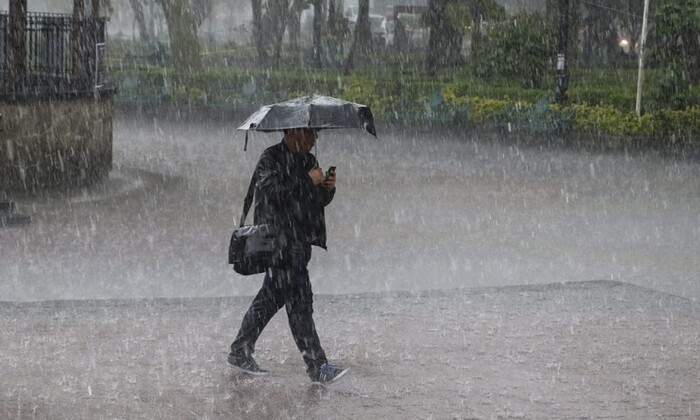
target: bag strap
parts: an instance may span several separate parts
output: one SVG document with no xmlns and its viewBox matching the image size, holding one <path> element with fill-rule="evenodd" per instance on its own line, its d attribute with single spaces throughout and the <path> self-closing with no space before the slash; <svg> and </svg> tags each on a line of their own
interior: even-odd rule
<svg viewBox="0 0 700 420">
<path fill-rule="evenodd" d="M 254 170 L 251 179 L 247 193 L 244 202 L 243 211 L 241 216 L 240 221 L 239 227 L 243 227 L 248 213 L 252 204 L 254 193 L 256 174 L 257 170 Z"/>
</svg>

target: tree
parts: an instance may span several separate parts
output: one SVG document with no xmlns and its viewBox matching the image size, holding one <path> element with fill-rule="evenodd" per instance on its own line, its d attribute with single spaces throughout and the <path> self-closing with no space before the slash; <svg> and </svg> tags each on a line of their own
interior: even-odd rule
<svg viewBox="0 0 700 420">
<path fill-rule="evenodd" d="M 476 74 L 485 79 L 490 79 L 500 77 L 510 79 L 520 80 L 523 87 L 536 88 L 542 88 L 547 77 L 552 73 L 552 64 L 553 47 L 552 38 L 547 36 L 543 37 L 542 30 L 543 22 L 547 22 L 543 14 L 535 13 L 515 16 L 507 21 L 492 28 L 486 33 L 479 47 L 479 52 L 475 67 Z"/>
<path fill-rule="evenodd" d="M 369 56 L 372 50 L 372 41 L 369 14 L 369 0 L 359 0 L 358 14 L 354 30 L 352 45 L 344 66 L 344 70 L 346 74 L 350 72 L 356 64 L 357 58 L 365 59 Z"/>
<path fill-rule="evenodd" d="M 134 18 L 139 32 L 139 40 L 146 42 L 150 42 L 150 35 L 146 24 L 144 11 L 143 10 L 143 5 L 141 0 L 128 0 L 134 14 Z"/>
<path fill-rule="evenodd" d="M 566 65 L 569 70 L 576 67 L 580 54 L 580 49 L 583 41 L 579 38 L 582 27 L 581 4 L 582 0 L 546 0 L 546 13 L 545 11 L 546 20 L 549 30 L 542 36 L 547 36 L 551 38 L 551 42 L 555 45 L 560 35 L 559 30 L 562 19 L 560 11 L 562 10 L 561 5 L 562 1 L 568 1 L 569 5 L 568 10 L 568 32 L 566 42 L 567 48 Z M 553 50 L 552 54 L 554 58 L 558 52 Z"/>
<path fill-rule="evenodd" d="M 267 50 L 265 46 L 263 20 L 263 9 L 262 0 L 251 0 L 251 4 L 253 17 L 253 36 L 254 42 L 258 56 L 259 65 L 265 66 L 268 61 Z"/>
<path fill-rule="evenodd" d="M 505 9 L 493 0 L 468 0 L 464 1 L 450 0 L 431 0 L 429 4 L 429 8 L 425 21 L 431 29 L 426 61 L 428 73 L 434 75 L 438 69 L 462 64 L 463 60 L 461 52 L 464 37 L 471 25 L 472 56 L 476 53 L 481 39 L 481 20 L 493 20 L 500 21 L 506 18 Z"/>
<path fill-rule="evenodd" d="M 298 43 L 300 31 L 299 22 L 299 15 L 303 7 L 299 8 L 304 2 L 297 0 L 290 6 L 290 0 L 251 0 L 253 15 L 253 36 L 258 58 L 258 64 L 263 67 L 270 65 L 278 66 L 280 61 L 284 34 L 288 25 L 290 25 L 290 36 Z"/>
<path fill-rule="evenodd" d="M 587 1 L 573 0 L 570 9 L 573 12 L 581 11 L 580 21 L 576 16 L 571 20 L 573 24 L 575 20 L 580 23 L 577 27 L 583 31 L 582 46 L 582 56 L 592 64 L 608 64 L 619 58 L 621 49 L 619 45 L 620 39 L 625 38 L 630 44 L 633 53 L 641 38 L 641 31 L 644 0 L 625 0 Z M 557 11 L 556 0 L 548 0 L 548 9 Z M 650 7 L 650 16 L 653 16 L 655 2 L 651 2 Z M 580 7 L 575 5 L 579 3 Z"/>
<path fill-rule="evenodd" d="M 323 38 L 326 42 L 328 61 L 336 65 L 340 59 L 341 63 L 345 60 L 345 44 L 349 30 L 348 29 L 348 20 L 343 15 L 341 10 L 342 0 L 329 0 L 328 7 L 328 19 L 325 28 Z"/>
<path fill-rule="evenodd" d="M 287 26 L 289 11 L 289 0 L 268 0 L 268 15 L 266 33 L 269 33 L 269 41 L 273 48 L 274 66 L 279 66 L 283 39 Z"/>
<path fill-rule="evenodd" d="M 178 71 L 185 72 L 199 70 L 202 66 L 199 42 L 197 36 L 197 29 L 204 19 L 210 12 L 211 4 L 210 0 L 157 0 L 162 7 L 168 28 L 173 67 Z"/>
<path fill-rule="evenodd" d="M 322 50 L 322 41 L 321 36 L 323 25 L 323 20 L 324 0 L 314 0 L 312 1 L 314 12 L 312 27 L 313 40 L 312 59 L 312 65 L 317 68 L 323 67 L 323 63 L 322 59 L 323 55 Z"/>
<path fill-rule="evenodd" d="M 700 28 L 700 0 L 662 0 L 657 10 L 656 17 L 656 44 L 653 50 L 654 57 L 661 65 L 664 71 L 663 77 L 658 86 L 656 96 L 676 108 L 683 108 L 689 105 L 685 96 L 691 86 L 700 84 L 700 41 L 698 37 L 698 28 Z"/>
<path fill-rule="evenodd" d="M 481 24 L 482 20 L 486 20 L 503 21 L 506 17 L 505 8 L 497 3 L 493 0 L 468 0 L 465 6 L 468 12 L 469 19 L 471 24 L 471 32 L 472 52 L 478 49 L 481 38 Z"/>
<path fill-rule="evenodd" d="M 300 67 L 302 64 L 302 57 L 300 53 L 301 49 L 301 14 L 309 5 L 308 0 L 292 0 L 290 7 L 288 18 L 288 23 L 290 38 L 290 43 L 292 48 L 297 54 L 297 63 Z"/>
<path fill-rule="evenodd" d="M 656 34 L 659 41 L 659 54 L 663 57 L 668 59 L 669 64 L 677 69 L 681 78 L 689 84 L 700 84 L 700 41 L 698 37 L 700 25 L 700 0 L 663 0 L 656 16 Z"/>
<path fill-rule="evenodd" d="M 426 61 L 427 71 L 429 75 L 434 76 L 439 69 L 459 63 L 462 40 L 462 33 L 457 27 L 457 22 L 462 20 L 463 16 L 453 16 L 458 8 L 450 7 L 452 0 L 429 0 L 428 5 L 428 11 L 425 17 L 426 22 L 430 29 L 430 34 Z"/>
</svg>

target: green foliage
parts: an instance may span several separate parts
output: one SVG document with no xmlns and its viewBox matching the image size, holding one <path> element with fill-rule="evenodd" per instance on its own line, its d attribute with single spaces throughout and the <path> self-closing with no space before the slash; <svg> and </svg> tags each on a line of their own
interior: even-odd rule
<svg viewBox="0 0 700 420">
<path fill-rule="evenodd" d="M 273 71 L 258 71 L 209 69 L 194 73 L 176 73 L 163 68 L 149 66 L 136 69 L 113 69 L 110 76 L 118 86 L 118 97 L 141 102 L 164 101 L 173 101 L 177 103 L 202 104 L 247 104 L 253 106 L 273 101 L 278 101 L 305 94 L 316 93 L 337 96 L 342 88 L 338 74 L 333 72 Z"/>
<path fill-rule="evenodd" d="M 695 105 L 682 110 L 676 110 L 664 109 L 653 115 L 656 123 L 655 127 L 657 131 L 665 133 L 681 132 L 696 133 L 700 133 L 700 105 Z"/>
<path fill-rule="evenodd" d="M 487 20 L 500 21 L 507 19 L 507 14 L 504 7 L 494 0 L 471 0 L 467 2 L 473 22 L 478 22 L 481 17 Z"/>
<path fill-rule="evenodd" d="M 348 100 L 365 104 L 371 107 L 374 115 L 381 118 L 396 119 L 425 119 L 428 104 L 435 94 L 440 91 L 440 84 L 432 81 L 413 80 L 409 78 L 391 78 L 386 75 L 378 75 L 370 78 L 354 75 L 344 82 L 344 88 L 341 95 Z M 435 102 L 434 106 L 441 106 Z"/>
<path fill-rule="evenodd" d="M 523 87 L 534 88 L 541 88 L 550 77 L 553 67 L 551 63 L 553 53 L 552 40 L 548 35 L 543 36 L 542 28 L 546 18 L 540 14 L 534 14 L 522 14 L 492 28 L 485 35 L 474 54 L 477 58 L 475 68 L 475 74 L 485 80 L 492 80 L 500 78 L 508 78 L 520 81 Z"/>
<path fill-rule="evenodd" d="M 353 75 L 344 83 L 343 97 L 347 100 L 364 104 L 370 106 L 376 116 L 384 116 L 390 113 L 390 105 L 394 98 L 381 89 L 378 89 L 378 85 L 369 81 L 364 80 L 357 76 Z"/>
<path fill-rule="evenodd" d="M 644 108 L 648 111 L 655 111 L 667 108 L 679 110 L 700 105 L 700 83 L 696 84 L 688 84 L 683 81 L 683 77 L 678 74 L 678 70 L 668 67 L 650 71 L 646 71 L 645 84 L 648 90 L 645 97 Z"/>
<path fill-rule="evenodd" d="M 614 135 L 619 136 L 639 136 L 643 137 L 683 132 L 700 133 L 700 107 L 691 107 L 685 110 L 662 110 L 656 113 L 648 113 L 638 117 L 634 111 L 623 111 L 609 106 L 590 106 L 583 103 L 572 107 L 576 115 L 573 126 L 574 131 L 578 132 Z"/>
<path fill-rule="evenodd" d="M 608 105 L 591 105 L 584 103 L 564 107 L 548 103 L 546 99 L 531 102 L 519 100 L 495 99 L 473 96 L 460 96 L 457 88 L 453 85 L 443 89 L 443 96 L 446 101 L 457 106 L 466 105 L 469 126 L 509 127 L 514 130 L 521 129 L 565 132 L 569 131 L 620 136 L 652 136 L 683 132 L 700 133 L 700 105 L 683 110 L 664 109 L 638 117 L 632 108 L 627 110 Z"/>
<path fill-rule="evenodd" d="M 460 35 L 464 35 L 467 31 L 468 26 L 471 22 L 471 18 L 467 8 L 466 2 L 453 2 L 447 4 L 446 9 L 445 17 L 447 25 L 454 28 Z"/>
<path fill-rule="evenodd" d="M 493 116 L 503 113 L 510 101 L 505 100 L 487 99 L 476 97 L 468 99 L 466 102 L 468 106 L 468 123 L 479 126 L 486 125 L 492 120 Z"/>
<path fill-rule="evenodd" d="M 636 89 L 625 89 L 615 85 L 605 86 L 607 87 L 591 86 L 575 86 L 568 90 L 568 94 L 570 102 L 575 103 L 584 103 L 597 106 L 609 106 L 618 109 L 628 111 L 633 111 L 635 107 L 636 95 Z"/>
<path fill-rule="evenodd" d="M 190 87 L 183 85 L 179 85 L 173 91 L 171 100 L 174 104 L 179 105 L 204 105 L 207 101 L 207 97 L 205 92 L 201 89 L 194 87 Z"/>
<path fill-rule="evenodd" d="M 196 34 L 199 23 L 201 23 L 200 16 L 207 13 L 201 11 L 199 7 L 193 7 L 187 0 L 157 0 L 163 10 L 168 26 L 168 31 L 170 39 L 172 66 L 182 72 L 188 72 L 199 71 L 202 67 L 200 51 L 200 46 Z M 196 6 L 201 2 L 195 2 Z"/>
<path fill-rule="evenodd" d="M 688 100 L 688 93 L 692 86 L 700 83 L 700 40 L 698 40 L 698 28 L 700 28 L 700 0 L 662 0 L 658 8 L 655 21 L 656 25 L 656 44 L 653 49 L 654 59 L 664 68 L 664 72 L 653 92 L 654 97 L 659 101 L 672 104 L 675 108 L 680 109 L 692 105 Z"/>
<path fill-rule="evenodd" d="M 571 131 L 572 126 L 575 114 L 572 109 L 550 106 L 546 99 L 541 99 L 536 104 L 508 103 L 501 112 L 489 116 L 489 121 L 491 125 L 511 130 L 553 133 L 567 133 Z"/>
<path fill-rule="evenodd" d="M 693 98 L 695 105 L 682 110 L 647 106 L 647 113 L 640 118 L 633 112 L 635 80 L 634 70 L 621 70 L 609 72 L 578 70 L 571 76 L 578 82 L 570 89 L 571 106 L 560 107 L 546 103 L 552 94 L 551 89 L 525 89 L 507 78 L 490 83 L 471 78 L 468 73 L 454 72 L 437 81 L 412 71 L 388 73 L 380 69 L 346 76 L 339 70 L 256 70 L 212 68 L 192 73 L 179 73 L 160 66 L 118 66 L 111 63 L 110 77 L 118 87 L 117 101 L 176 104 L 186 106 L 243 107 L 249 108 L 313 93 L 335 96 L 370 106 L 376 118 L 382 120 L 443 121 L 451 123 L 465 123 L 470 127 L 509 127 L 514 130 L 530 130 L 587 132 L 619 136 L 653 136 L 679 132 L 700 133 L 700 87 L 689 89 L 688 97 Z M 660 71 L 651 71 L 647 80 L 653 84 L 664 74 Z"/>
</svg>

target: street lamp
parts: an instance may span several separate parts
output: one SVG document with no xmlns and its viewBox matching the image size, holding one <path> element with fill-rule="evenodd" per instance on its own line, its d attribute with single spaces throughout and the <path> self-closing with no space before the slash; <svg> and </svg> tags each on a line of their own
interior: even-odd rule
<svg viewBox="0 0 700 420">
<path fill-rule="evenodd" d="M 568 99 L 567 91 L 568 87 L 568 69 L 566 65 L 566 60 L 568 33 L 569 0 L 560 0 L 559 4 L 560 14 L 559 36 L 557 42 L 556 78 L 555 95 L 555 102 L 560 104 L 566 102 Z"/>
</svg>

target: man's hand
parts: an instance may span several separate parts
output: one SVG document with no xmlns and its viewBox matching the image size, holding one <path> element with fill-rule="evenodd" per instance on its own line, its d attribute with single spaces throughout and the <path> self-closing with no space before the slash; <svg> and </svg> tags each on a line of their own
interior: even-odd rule
<svg viewBox="0 0 700 420">
<path fill-rule="evenodd" d="M 327 176 L 325 178 L 323 182 L 323 187 L 329 192 L 330 192 L 335 188 L 336 182 L 336 176 L 335 171 L 333 171 Z"/>
<path fill-rule="evenodd" d="M 325 176 L 322 169 L 317 166 L 313 168 L 308 172 L 308 175 L 314 185 L 318 185 L 324 182 Z"/>
</svg>

